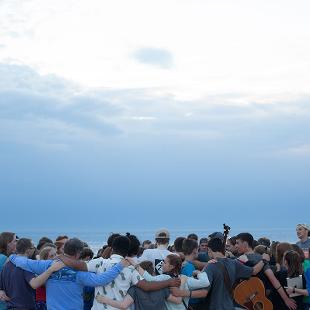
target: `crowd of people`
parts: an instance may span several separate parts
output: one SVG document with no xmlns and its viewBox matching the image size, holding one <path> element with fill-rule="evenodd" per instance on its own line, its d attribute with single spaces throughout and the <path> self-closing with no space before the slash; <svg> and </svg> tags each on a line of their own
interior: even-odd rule
<svg viewBox="0 0 310 310">
<path fill-rule="evenodd" d="M 265 294 L 275 310 L 295 309 L 310 310 L 310 227 L 305 224 L 298 224 L 296 230 L 299 241 L 295 243 L 272 241 L 265 237 L 255 240 L 249 231 L 228 237 L 220 231 L 200 238 L 194 233 L 171 240 L 168 230 L 162 229 L 155 233 L 154 242 L 147 240 L 142 242 L 134 235 L 128 233 L 124 235 L 116 233 L 110 235 L 106 244 L 95 255 L 88 244 L 78 239 L 60 236 L 54 241 L 46 237 L 41 238 L 36 246 L 28 238 L 18 238 L 14 232 L 1 232 L 0 237 L 0 310 L 79 310 L 86 309 L 101 310 L 124 309 L 147 310 L 182 310 L 186 309 L 199 310 L 224 310 L 243 309 L 245 305 L 238 304 L 234 296 L 234 290 L 239 283 L 254 276 L 261 280 L 265 288 Z"/>
</svg>

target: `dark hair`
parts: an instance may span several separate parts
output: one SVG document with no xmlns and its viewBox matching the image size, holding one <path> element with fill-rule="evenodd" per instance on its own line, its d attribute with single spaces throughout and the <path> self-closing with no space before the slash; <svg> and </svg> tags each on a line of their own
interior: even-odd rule
<svg viewBox="0 0 310 310">
<path fill-rule="evenodd" d="M 130 242 L 130 246 L 128 254 L 129 257 L 136 256 L 137 256 L 139 251 L 140 245 L 141 244 L 139 240 L 135 235 L 131 235 L 130 233 L 126 233 L 126 236 L 129 238 Z"/>
<path fill-rule="evenodd" d="M 113 233 L 108 237 L 107 244 L 110 248 L 111 246 L 112 248 L 112 246 L 114 239 L 120 236 L 122 236 L 118 233 Z"/>
<path fill-rule="evenodd" d="M 212 250 L 214 252 L 222 252 L 223 248 L 223 241 L 219 238 L 212 238 L 214 239 L 210 239 L 208 243 L 208 248 Z"/>
<path fill-rule="evenodd" d="M 44 243 L 41 247 L 40 251 L 41 250 L 42 250 L 46 247 L 51 247 L 57 249 L 56 245 L 53 243 Z"/>
<path fill-rule="evenodd" d="M 27 250 L 28 250 L 34 247 L 33 246 L 31 239 L 26 238 L 22 238 L 18 240 L 16 244 L 16 250 L 17 254 L 25 254 Z"/>
<path fill-rule="evenodd" d="M 179 237 L 175 239 L 174 243 L 175 251 L 178 252 L 182 252 L 182 246 L 183 242 L 185 239 L 185 237 Z"/>
<path fill-rule="evenodd" d="M 47 237 L 42 237 L 39 241 L 37 245 L 37 249 L 40 250 L 41 250 L 41 249 L 43 246 L 44 245 L 47 243 L 53 243 L 53 241 Z"/>
<path fill-rule="evenodd" d="M 286 252 L 285 251 L 284 256 L 283 256 L 287 263 L 288 275 L 289 278 L 296 277 L 297 277 L 302 274 L 302 266 L 299 255 L 296 251 L 290 250 Z"/>
<path fill-rule="evenodd" d="M 236 239 L 239 239 L 244 242 L 247 242 L 249 247 L 253 249 L 254 244 L 254 240 L 253 236 L 249 233 L 241 233 L 236 236 Z"/>
<path fill-rule="evenodd" d="M 234 236 L 230 237 L 228 240 L 234 247 L 236 244 L 236 237 Z"/>
<path fill-rule="evenodd" d="M 184 255 L 188 255 L 192 254 L 193 251 L 198 248 L 198 244 L 197 241 L 196 241 L 192 239 L 184 239 L 182 245 L 182 250 L 184 254 Z"/>
<path fill-rule="evenodd" d="M 181 257 L 175 254 L 170 254 L 166 257 L 169 261 L 170 265 L 172 265 L 174 267 L 173 270 L 170 271 L 170 273 L 177 275 L 179 275 L 181 271 L 182 267 L 182 262 Z"/>
<path fill-rule="evenodd" d="M 6 256 L 10 256 L 9 255 L 7 247 L 9 243 L 13 241 L 15 234 L 16 233 L 8 232 L 2 232 L 0 235 L 0 254 L 2 254 Z"/>
<path fill-rule="evenodd" d="M 169 243 L 170 239 L 168 238 L 155 238 L 155 239 L 158 245 L 159 244 L 164 245 Z"/>
<path fill-rule="evenodd" d="M 124 257 L 128 256 L 128 255 L 130 248 L 130 241 L 128 237 L 124 236 L 117 236 L 113 241 L 112 245 L 113 253 L 118 254 Z"/>
<path fill-rule="evenodd" d="M 280 242 L 282 243 L 278 243 L 278 245 L 276 247 L 276 262 L 281 265 L 283 264 L 283 256 L 285 252 L 292 249 L 292 245 L 290 243 L 284 242 Z"/>
<path fill-rule="evenodd" d="M 143 262 L 139 263 L 140 267 L 146 271 L 150 274 L 153 275 L 155 272 L 153 265 L 154 264 L 150 261 L 141 261 Z"/>
<path fill-rule="evenodd" d="M 201 238 L 199 242 L 199 246 L 200 245 L 203 243 L 208 243 L 208 238 Z"/>
<path fill-rule="evenodd" d="M 295 244 L 290 245 L 292 246 L 292 249 L 298 253 L 300 257 L 300 261 L 302 264 L 305 260 L 306 259 L 304 251 L 297 245 Z M 310 251 L 310 248 L 309 249 Z"/>
<path fill-rule="evenodd" d="M 265 237 L 262 237 L 257 240 L 257 241 L 259 245 L 261 245 L 265 246 L 270 247 L 271 244 L 271 240 Z"/>
<path fill-rule="evenodd" d="M 254 252 L 258 254 L 263 255 L 264 253 L 269 254 L 270 254 L 269 248 L 266 246 L 262 245 L 258 245 L 254 248 Z"/>
<path fill-rule="evenodd" d="M 193 233 L 192 233 L 188 235 L 187 238 L 188 239 L 196 240 L 198 243 L 198 238 L 197 234 Z"/>
<path fill-rule="evenodd" d="M 92 259 L 94 255 L 93 251 L 88 247 L 84 247 L 82 251 L 81 250 L 80 259 L 82 259 L 83 260 L 87 258 Z"/>
<path fill-rule="evenodd" d="M 80 240 L 77 238 L 72 238 L 67 241 L 64 246 L 64 253 L 71 256 L 75 256 L 80 253 L 83 249 L 84 247 L 84 243 Z"/>
<path fill-rule="evenodd" d="M 144 240 L 142 244 L 143 248 L 145 245 L 149 245 L 153 243 L 149 240 Z"/>
</svg>

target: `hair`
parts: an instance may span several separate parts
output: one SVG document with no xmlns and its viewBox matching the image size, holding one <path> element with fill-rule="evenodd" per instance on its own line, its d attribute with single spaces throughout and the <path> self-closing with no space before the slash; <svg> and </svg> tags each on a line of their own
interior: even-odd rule
<svg viewBox="0 0 310 310">
<path fill-rule="evenodd" d="M 175 251 L 178 252 L 182 252 L 182 247 L 183 241 L 187 238 L 183 237 L 179 237 L 175 239 L 174 243 Z"/>
<path fill-rule="evenodd" d="M 182 250 L 184 254 L 184 255 L 188 255 L 192 254 L 193 251 L 198 248 L 198 244 L 197 241 L 196 241 L 192 239 L 184 239 L 182 245 Z"/>
<path fill-rule="evenodd" d="M 277 241 L 273 241 L 270 248 L 271 252 L 271 258 L 272 256 L 275 260 L 276 256 L 276 249 L 277 245 L 281 242 Z"/>
<path fill-rule="evenodd" d="M 142 261 L 139 265 L 139 266 L 150 274 L 153 275 L 155 272 L 153 265 L 154 264 L 150 261 Z"/>
<path fill-rule="evenodd" d="M 198 235 L 194 233 L 192 233 L 188 235 L 187 238 L 187 239 L 191 239 L 197 241 L 198 243 Z"/>
<path fill-rule="evenodd" d="M 33 246 L 31 239 L 26 238 L 22 238 L 18 240 L 16 244 L 16 248 L 17 254 L 25 254 L 27 250 L 31 249 Z"/>
<path fill-rule="evenodd" d="M 263 245 L 258 245 L 254 248 L 254 252 L 261 255 L 265 253 L 267 254 L 271 253 L 270 252 L 268 247 Z"/>
<path fill-rule="evenodd" d="M 236 244 L 236 237 L 234 236 L 230 237 L 228 240 L 234 247 Z"/>
<path fill-rule="evenodd" d="M 146 246 L 144 245 L 149 245 L 153 243 L 149 240 L 144 240 L 142 244 L 142 247 Z"/>
<path fill-rule="evenodd" d="M 92 259 L 94 256 L 94 254 L 92 250 L 88 247 L 84 247 L 82 251 L 81 250 L 80 259 L 85 260 L 87 258 Z"/>
<path fill-rule="evenodd" d="M 287 267 L 288 275 L 289 278 L 296 277 L 302 274 L 302 265 L 300 260 L 300 256 L 297 252 L 293 250 L 288 250 L 290 251 L 285 252 L 283 258 L 287 263 Z"/>
<path fill-rule="evenodd" d="M 53 243 L 44 243 L 41 248 L 40 250 L 42 250 L 46 247 L 51 247 L 57 249 L 56 245 Z"/>
<path fill-rule="evenodd" d="M 160 233 L 158 236 L 158 238 L 155 238 L 155 239 L 157 243 L 157 244 L 164 245 L 169 243 L 170 239 L 171 238 L 165 238 L 161 237 L 161 235 L 164 236 L 166 236 L 166 233 Z"/>
<path fill-rule="evenodd" d="M 280 242 L 276 247 L 276 254 L 275 259 L 276 257 L 276 263 L 280 264 L 281 266 L 283 263 L 283 259 L 284 253 L 290 250 L 292 250 L 292 247 L 290 243 L 284 242 Z"/>
<path fill-rule="evenodd" d="M 78 254 L 83 250 L 84 246 L 83 242 L 77 238 L 72 238 L 67 241 L 64 246 L 64 253 L 71 256 L 75 256 Z"/>
<path fill-rule="evenodd" d="M 130 242 L 130 246 L 128 254 L 129 257 L 136 256 L 138 255 L 139 249 L 141 244 L 139 240 L 135 235 L 131 235 L 130 233 L 126 233 L 126 236 L 129 238 Z"/>
<path fill-rule="evenodd" d="M 265 246 L 269 248 L 271 244 L 271 240 L 265 237 L 262 237 L 257 240 L 257 241 L 259 245 L 261 245 Z"/>
<path fill-rule="evenodd" d="M 199 246 L 200 245 L 203 243 L 208 243 L 208 238 L 201 238 L 199 242 Z"/>
<path fill-rule="evenodd" d="M 219 238 L 212 238 L 214 239 L 210 239 L 208 243 L 208 248 L 211 249 L 212 252 L 222 252 L 223 248 L 223 241 Z"/>
<path fill-rule="evenodd" d="M 128 256 L 128 255 L 130 248 L 130 239 L 126 236 L 117 236 L 113 241 L 112 245 L 113 253 L 118 254 L 124 257 Z"/>
<path fill-rule="evenodd" d="M 57 250 L 58 252 L 59 250 L 66 242 L 61 241 L 64 239 L 67 239 L 68 241 L 69 237 L 65 235 L 61 235 L 57 237 L 55 243 Z"/>
<path fill-rule="evenodd" d="M 247 242 L 249 247 L 253 249 L 254 240 L 253 236 L 249 233 L 241 233 L 236 236 L 236 239 L 239 239 L 244 242 Z"/>
<path fill-rule="evenodd" d="M 41 250 L 43 246 L 47 243 L 53 243 L 53 241 L 47 237 L 42 237 L 39 241 L 37 245 L 37 250 Z"/>
<path fill-rule="evenodd" d="M 113 247 L 112 246 L 114 239 L 122 235 L 118 234 L 120 233 L 110 233 L 112 234 L 108 237 L 107 244 L 109 247 Z"/>
<path fill-rule="evenodd" d="M 9 256 L 10 253 L 8 253 L 8 244 L 14 240 L 15 233 L 9 232 L 2 232 L 0 235 L 0 254 L 2 254 L 6 256 Z"/>
<path fill-rule="evenodd" d="M 300 262 L 303 263 L 305 260 L 306 259 L 304 251 L 298 246 L 295 244 L 291 244 L 293 250 L 297 252 L 299 254 L 300 258 Z M 310 251 L 310 248 L 309 249 Z"/>
<path fill-rule="evenodd" d="M 170 254 L 166 257 L 169 261 L 170 265 L 172 265 L 174 268 L 169 272 L 174 274 L 176 275 L 179 275 L 181 273 L 182 265 L 182 261 L 180 257 L 178 255 L 174 254 Z"/>
<path fill-rule="evenodd" d="M 42 248 L 39 253 L 40 260 L 47 260 L 49 256 L 50 251 L 53 249 L 55 249 L 55 247 L 47 246 L 46 246 Z"/>
</svg>

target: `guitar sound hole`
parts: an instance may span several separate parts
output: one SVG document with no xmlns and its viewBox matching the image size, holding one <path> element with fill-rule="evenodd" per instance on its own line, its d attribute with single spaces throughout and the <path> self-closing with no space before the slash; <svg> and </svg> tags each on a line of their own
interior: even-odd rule
<svg viewBox="0 0 310 310">
<path fill-rule="evenodd" d="M 260 302 L 256 302 L 254 308 L 256 310 L 263 310 L 264 309 L 264 305 Z"/>
</svg>

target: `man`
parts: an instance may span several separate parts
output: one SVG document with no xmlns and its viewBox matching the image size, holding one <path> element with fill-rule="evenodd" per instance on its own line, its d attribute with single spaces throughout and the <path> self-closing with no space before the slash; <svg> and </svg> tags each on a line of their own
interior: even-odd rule
<svg viewBox="0 0 310 310">
<path fill-rule="evenodd" d="M 207 274 L 210 284 L 206 291 L 207 297 L 203 306 L 203 309 L 214 310 L 234 310 L 234 303 L 230 291 L 234 284 L 240 279 L 246 279 L 259 272 L 263 268 L 264 264 L 263 259 L 252 268 L 244 265 L 237 260 L 228 258 L 225 257 L 222 252 L 223 246 L 222 240 L 218 238 L 215 238 L 208 241 L 208 254 L 211 259 L 213 259 L 207 266 L 205 270 Z M 173 289 L 173 295 L 183 297 L 194 296 L 199 291 L 183 291 Z"/>
<path fill-rule="evenodd" d="M 119 276 L 114 279 L 111 283 L 96 287 L 95 292 L 95 296 L 100 295 L 118 301 L 123 301 L 129 288 L 134 285 L 139 288 L 145 291 L 153 291 L 172 286 L 176 286 L 180 284 L 179 279 L 172 279 L 167 281 L 157 282 L 148 282 L 143 279 L 134 267 L 130 266 L 123 269 Z M 112 244 L 112 253 L 111 257 L 107 259 L 101 258 L 102 257 L 89 261 L 86 265 L 83 261 L 78 264 L 73 263 L 65 257 L 61 257 L 65 264 L 74 268 L 75 267 L 80 269 L 98 273 L 108 270 L 117 263 L 123 260 L 127 256 L 130 249 L 130 241 L 128 237 L 124 236 L 120 236 L 115 238 Z M 95 300 L 93 306 L 92 310 L 115 309 L 108 305 L 104 305 Z"/>
<path fill-rule="evenodd" d="M 306 258 L 310 258 L 309 257 L 310 240 L 309 235 L 310 231 L 310 227 L 306 224 L 298 224 L 296 228 L 297 237 L 301 240 L 296 243 L 304 252 Z"/>
<path fill-rule="evenodd" d="M 254 240 L 253 236 L 249 233 L 241 233 L 236 236 L 236 247 L 239 254 L 238 260 L 248 266 L 253 266 L 259 262 L 262 258 L 261 254 L 254 253 L 253 248 L 253 244 Z M 294 300 L 289 298 L 285 292 L 284 288 L 282 287 L 280 283 L 275 276 L 269 265 L 270 264 L 266 264 L 263 269 L 261 273 L 258 274 L 258 276 L 264 283 L 267 289 L 271 285 L 279 294 L 288 308 L 291 309 L 296 309 L 296 304 Z"/>
<path fill-rule="evenodd" d="M 66 267 L 51 276 L 46 283 L 47 303 L 47 308 L 50 310 L 83 310 L 83 290 L 84 286 L 95 286 L 106 285 L 115 279 L 123 269 L 124 267 L 129 265 L 128 261 L 124 260 L 121 260 L 110 269 L 104 273 L 96 274 L 89 272 L 76 271 Z M 53 264 L 53 260 L 43 260 L 37 261 L 14 255 L 10 255 L 10 261 L 18 267 L 36 274 L 42 274 Z M 84 247 L 84 243 L 76 238 L 74 238 L 67 241 L 64 246 L 64 255 L 69 259 L 77 262 Z"/>
<path fill-rule="evenodd" d="M 169 244 L 170 236 L 169 232 L 165 229 L 161 229 L 156 233 L 155 238 L 157 246 L 157 248 L 155 249 L 145 249 L 141 257 L 139 258 L 139 262 L 146 261 L 150 261 L 152 262 L 155 269 L 156 276 L 157 275 L 162 274 L 162 267 L 164 260 L 167 256 L 167 255 L 172 254 L 167 248 L 168 248 Z"/>
<path fill-rule="evenodd" d="M 6 301 L 8 309 L 28 309 L 30 310 L 35 309 L 35 289 L 43 285 L 52 274 L 65 266 L 62 262 L 57 262 L 53 264 L 44 272 L 40 276 L 36 277 L 35 274 L 21 269 L 17 267 L 9 261 L 5 265 L 0 276 L 0 289 L 4 291 L 5 295 L 2 292 L 2 298 Z M 22 238 L 17 241 L 16 248 L 17 256 L 27 258 L 32 257 L 35 251 L 35 247 L 30 239 Z"/>
</svg>

